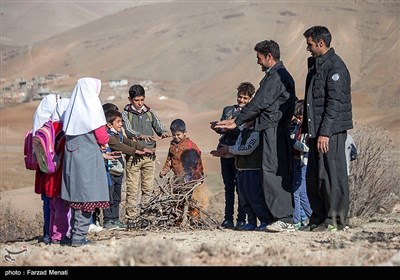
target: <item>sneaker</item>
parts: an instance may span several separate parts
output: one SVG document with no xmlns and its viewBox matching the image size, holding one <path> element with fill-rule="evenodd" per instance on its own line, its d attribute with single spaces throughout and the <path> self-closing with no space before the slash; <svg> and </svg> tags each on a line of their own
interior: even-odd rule
<svg viewBox="0 0 400 280">
<path fill-rule="evenodd" d="M 61 238 L 60 245 L 63 246 L 71 246 L 71 240 L 70 238 L 65 236 L 62 240 Z"/>
<path fill-rule="evenodd" d="M 83 246 L 88 245 L 92 242 L 86 239 L 82 239 L 84 240 L 72 240 L 71 242 L 71 246 L 74 247 L 79 247 Z"/>
<path fill-rule="evenodd" d="M 236 226 L 235 225 L 234 230 L 242 230 L 241 228 L 246 225 L 246 222 L 244 221 L 237 221 Z"/>
<path fill-rule="evenodd" d="M 233 229 L 234 227 L 234 225 L 232 221 L 224 220 L 221 225 L 221 227 L 228 229 Z"/>
<path fill-rule="evenodd" d="M 116 220 L 114 220 L 113 223 L 115 225 L 119 228 L 117 229 L 127 229 L 127 225 L 123 223 L 118 219 Z"/>
<path fill-rule="evenodd" d="M 286 223 L 278 220 L 278 221 L 275 222 L 271 224 L 266 227 L 266 231 L 271 232 L 290 232 L 295 231 L 293 224 Z"/>
<path fill-rule="evenodd" d="M 255 231 L 266 231 L 266 229 L 268 225 L 268 223 L 266 223 L 262 222 L 259 226 L 255 228 Z"/>
<path fill-rule="evenodd" d="M 96 233 L 102 231 L 103 229 L 102 227 L 95 224 L 91 224 L 90 223 L 88 232 L 92 232 Z"/>
<path fill-rule="evenodd" d="M 253 231 L 257 228 L 256 227 L 254 224 L 246 223 L 248 224 L 244 224 L 240 227 L 235 227 L 235 230 L 242 231 Z"/>
<path fill-rule="evenodd" d="M 118 229 L 118 225 L 115 224 L 111 221 L 109 221 L 105 223 L 104 226 L 105 229 L 110 230 Z"/>
<path fill-rule="evenodd" d="M 293 224 L 294 228 L 296 231 L 300 230 L 301 227 L 305 225 L 302 225 L 302 222 L 298 222 L 300 223 L 295 223 Z"/>
<path fill-rule="evenodd" d="M 338 229 L 332 225 L 329 224 L 326 228 L 326 230 L 332 232 L 336 232 Z"/>
</svg>

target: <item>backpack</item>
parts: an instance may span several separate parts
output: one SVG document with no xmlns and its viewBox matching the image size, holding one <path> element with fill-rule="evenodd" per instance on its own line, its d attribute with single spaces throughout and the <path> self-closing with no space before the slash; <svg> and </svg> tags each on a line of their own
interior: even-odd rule
<svg viewBox="0 0 400 280">
<path fill-rule="evenodd" d="M 52 121 L 48 120 L 42 127 L 36 131 L 35 135 L 33 138 L 33 146 L 36 156 L 37 162 L 41 171 L 45 173 L 50 174 L 56 172 L 60 164 L 60 158 L 62 157 L 55 152 L 55 138 L 56 138 Z"/>
<path fill-rule="evenodd" d="M 33 150 L 33 137 L 32 130 L 30 130 L 26 132 L 24 146 L 24 157 L 25 165 L 26 169 L 31 170 L 36 170 L 38 166 L 38 162 L 37 161 L 36 156 Z"/>
</svg>

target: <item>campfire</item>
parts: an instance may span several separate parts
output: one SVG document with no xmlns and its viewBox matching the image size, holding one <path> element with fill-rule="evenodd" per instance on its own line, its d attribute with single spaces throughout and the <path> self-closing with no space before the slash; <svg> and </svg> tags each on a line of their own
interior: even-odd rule
<svg viewBox="0 0 400 280">
<path fill-rule="evenodd" d="M 200 206 L 198 201 L 192 198 L 193 191 L 201 185 L 204 180 L 204 178 L 187 182 L 184 182 L 179 179 L 167 178 L 163 183 L 157 182 L 159 190 L 157 194 L 150 200 L 148 204 L 142 207 L 140 215 L 138 219 L 135 223 L 135 228 L 144 228 L 163 229 L 177 227 L 192 229 L 215 229 L 219 224 Z"/>
</svg>

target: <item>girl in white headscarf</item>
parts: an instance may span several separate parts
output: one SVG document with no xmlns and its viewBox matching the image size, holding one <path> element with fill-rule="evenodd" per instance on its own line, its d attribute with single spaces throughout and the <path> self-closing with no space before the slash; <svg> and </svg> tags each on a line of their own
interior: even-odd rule
<svg viewBox="0 0 400 280">
<path fill-rule="evenodd" d="M 42 99 L 37 108 L 34 114 L 34 118 L 32 132 L 34 136 L 36 131 L 44 125 L 44 123 L 50 120 L 52 115 L 56 108 L 57 104 L 60 99 L 60 95 L 50 94 Z M 45 190 L 45 184 L 43 178 L 45 174 L 37 168 L 35 176 L 35 193 L 41 194 L 41 196 L 43 203 L 43 216 L 44 220 L 43 233 L 43 242 L 47 243 L 47 244 L 51 242 L 50 235 L 50 197 L 47 196 Z"/>
<path fill-rule="evenodd" d="M 38 174 L 35 187 L 42 193 L 43 193 L 50 198 L 50 208 L 49 233 L 52 244 L 59 244 L 62 240 L 66 240 L 67 235 L 70 227 L 69 222 L 70 219 L 69 206 L 62 201 L 60 194 L 61 194 L 62 166 L 65 144 L 65 136 L 62 129 L 63 125 L 62 120 L 70 100 L 69 98 L 63 98 L 58 101 L 55 109 L 50 118 L 51 118 L 55 137 L 54 149 L 57 156 L 59 165 L 57 171 L 51 174 L 40 172 L 36 173 Z"/>
<path fill-rule="evenodd" d="M 108 184 L 105 165 L 101 147 L 106 145 L 109 139 L 105 126 L 106 122 L 99 96 L 101 88 L 101 81 L 94 78 L 81 78 L 77 82 L 67 109 L 64 116 L 63 129 L 66 135 L 66 142 L 63 166 L 63 170 L 61 194 L 62 199 L 68 201 L 71 208 L 71 245 L 76 247 L 88 244 L 89 242 L 86 238 L 89 227 L 91 215 L 95 208 L 109 208 L 109 195 Z"/>
</svg>

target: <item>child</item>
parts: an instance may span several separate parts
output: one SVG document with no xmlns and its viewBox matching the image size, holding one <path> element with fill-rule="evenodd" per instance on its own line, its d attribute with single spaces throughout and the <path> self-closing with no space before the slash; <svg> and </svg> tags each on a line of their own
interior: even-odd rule
<svg viewBox="0 0 400 280">
<path fill-rule="evenodd" d="M 153 110 L 144 103 L 145 97 L 145 89 L 140 85 L 132 85 L 129 90 L 129 98 L 130 104 L 126 105 L 122 113 L 123 125 L 127 137 L 132 140 L 136 140 L 142 145 L 149 149 L 155 149 L 156 143 L 153 131 L 162 138 L 170 137 Z M 135 220 L 139 218 L 140 210 L 142 206 L 147 204 L 152 197 L 154 190 L 153 186 L 155 166 L 155 154 L 137 155 L 131 157 L 127 160 L 126 173 L 126 217 L 129 223 L 135 225 Z"/>
<path fill-rule="evenodd" d="M 41 194 L 41 198 L 43 202 L 43 217 L 44 221 L 43 232 L 43 237 L 41 241 L 47 244 L 51 244 L 50 223 L 50 198 L 46 190 L 47 174 L 43 173 L 38 166 L 35 175 L 35 193 Z M 51 116 L 55 110 L 58 103 L 60 99 L 60 95 L 50 94 L 42 99 L 37 108 L 35 112 L 32 131 L 33 135 L 44 125 L 44 123 L 51 119 Z"/>
<path fill-rule="evenodd" d="M 170 128 L 173 139 L 171 142 L 165 164 L 159 174 L 161 178 L 167 175 L 167 174 L 171 169 L 173 171 L 174 175 L 178 182 L 187 182 L 202 179 L 204 175 L 203 165 L 201 159 L 201 152 L 198 147 L 186 134 L 186 125 L 184 121 L 180 119 L 176 119 L 171 122 Z"/>
<path fill-rule="evenodd" d="M 216 151 L 210 151 L 213 156 L 226 157 L 234 155 L 235 161 L 235 165 L 237 169 L 237 178 L 238 194 L 239 200 L 248 217 L 248 223 L 234 229 L 239 230 L 250 231 L 254 230 L 265 231 L 267 226 L 271 221 L 266 203 L 265 203 L 263 190 L 261 182 L 261 154 L 259 144 L 259 132 L 254 130 L 254 121 L 249 121 L 242 130 L 235 144 L 231 146 L 224 145 Z M 257 228 L 257 218 L 261 221 L 260 225 Z"/>
<path fill-rule="evenodd" d="M 301 132 L 302 120 L 304 108 L 304 100 L 297 100 L 295 106 L 294 117 L 292 121 L 292 129 L 290 137 L 291 137 L 293 146 L 293 167 L 292 188 L 294 203 L 294 207 L 293 222 L 295 230 L 299 230 L 301 226 L 307 224 L 307 221 L 312 213 L 306 190 L 306 173 L 309 147 L 306 144 L 306 134 Z"/>
<path fill-rule="evenodd" d="M 234 163 L 234 158 L 230 158 L 220 157 L 221 170 L 225 192 L 225 211 L 224 220 L 221 225 L 222 227 L 231 229 L 234 228 L 233 219 L 234 213 L 235 191 L 237 192 L 236 185 L 236 178 L 237 170 Z M 223 109 L 221 120 L 235 119 L 241 110 L 251 99 L 255 92 L 255 88 L 250 82 L 242 82 L 237 89 L 237 105 L 228 106 Z M 222 135 L 219 140 L 218 149 L 224 145 L 234 145 L 240 132 L 239 129 L 227 130 L 215 129 L 215 123 L 211 123 L 211 128 L 218 133 Z M 243 226 L 246 222 L 246 216 L 245 212 L 241 206 L 240 201 L 238 201 L 237 227 Z"/>
<path fill-rule="evenodd" d="M 89 229 L 90 219 L 95 208 L 109 208 L 109 194 L 106 171 L 104 167 L 104 157 L 100 147 L 105 145 L 109 142 L 109 137 L 105 128 L 106 122 L 99 96 L 101 89 L 101 81 L 93 78 L 81 78 L 77 82 L 72 94 L 71 100 L 65 113 L 63 127 L 66 137 L 66 144 L 63 164 L 62 179 L 61 198 L 69 203 L 71 210 L 71 241 L 70 245 L 76 247 L 85 245 L 91 242 L 86 237 Z"/>
<path fill-rule="evenodd" d="M 141 144 L 128 139 L 122 135 L 122 117 L 121 113 L 115 110 L 109 110 L 105 112 L 107 127 L 107 132 L 110 138 L 108 144 L 112 151 L 119 151 L 126 155 L 128 159 L 136 154 L 139 155 L 149 155 L 154 153 L 154 151 L 145 147 Z M 104 227 L 107 229 L 126 229 L 127 225 L 122 223 L 119 219 L 119 205 L 121 201 L 122 182 L 124 173 L 118 174 L 111 171 L 110 170 L 111 183 L 109 192 L 110 198 L 110 207 L 103 210 L 104 220 Z M 119 157 L 120 164 L 124 165 L 123 159 Z"/>
</svg>

